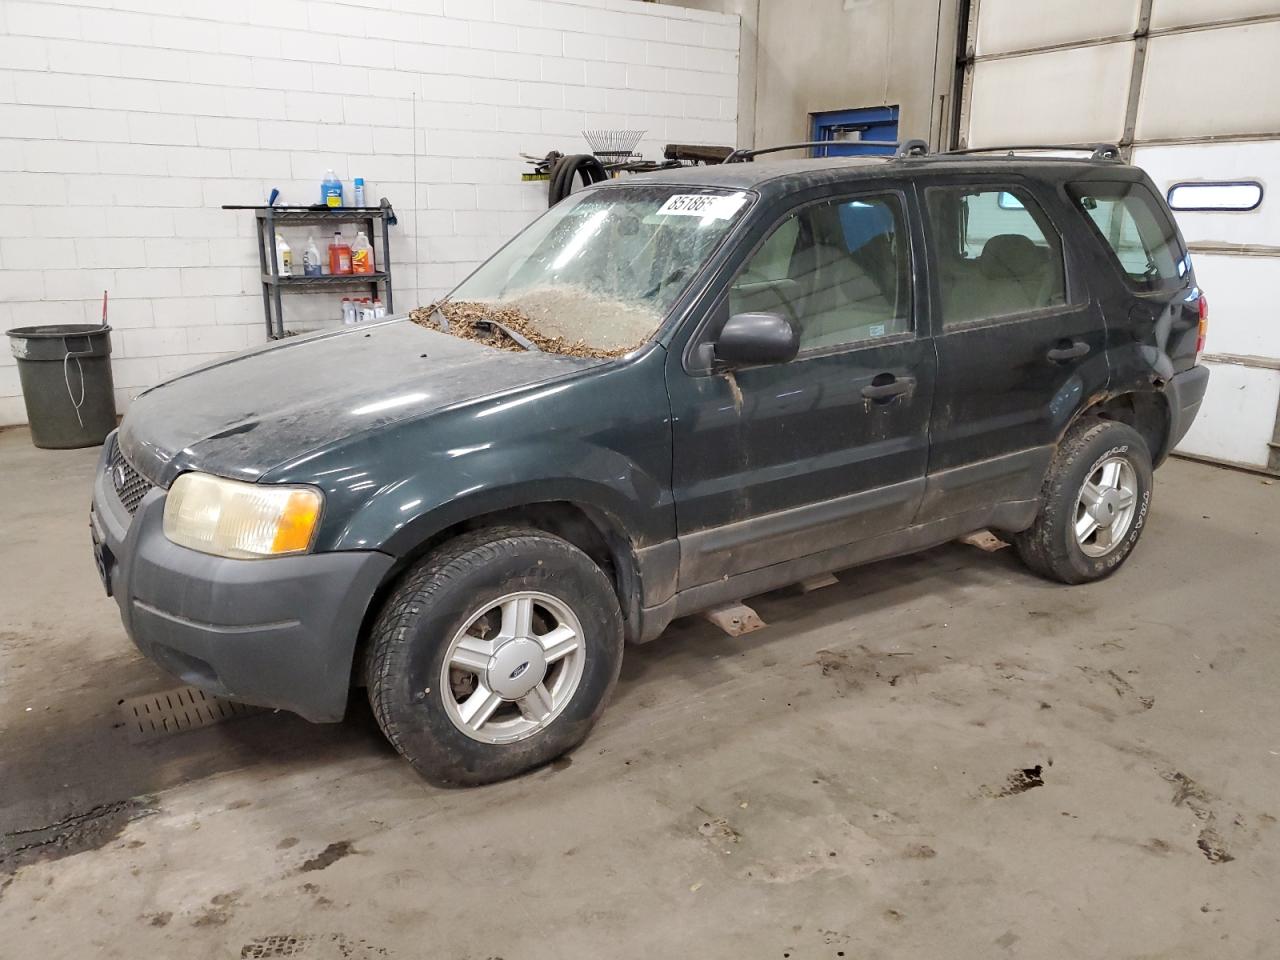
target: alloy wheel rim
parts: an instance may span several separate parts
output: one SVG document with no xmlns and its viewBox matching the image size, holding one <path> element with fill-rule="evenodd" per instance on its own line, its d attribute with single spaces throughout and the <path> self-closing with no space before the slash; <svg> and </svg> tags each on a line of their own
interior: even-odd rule
<svg viewBox="0 0 1280 960">
<path fill-rule="evenodd" d="M 1077 543 L 1086 556 L 1097 559 L 1108 555 L 1122 542 L 1130 530 L 1136 513 L 1138 484 L 1136 470 L 1126 458 L 1112 455 L 1098 463 L 1081 488 L 1075 512 L 1074 531 Z"/>
<path fill-rule="evenodd" d="M 547 593 L 520 590 L 487 602 L 470 615 L 450 641 L 441 669 L 441 692 L 447 714 L 458 729 L 473 740 L 493 744 L 510 743 L 528 738 L 551 724 L 572 700 L 583 676 L 586 656 L 581 623 L 568 605 Z"/>
</svg>

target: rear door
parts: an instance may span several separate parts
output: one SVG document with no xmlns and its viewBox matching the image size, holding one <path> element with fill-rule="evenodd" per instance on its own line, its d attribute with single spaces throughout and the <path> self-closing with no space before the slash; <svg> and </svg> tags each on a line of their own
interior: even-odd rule
<svg viewBox="0 0 1280 960">
<path fill-rule="evenodd" d="M 1072 244 L 1063 242 L 1063 225 L 1078 236 L 1080 227 L 1067 219 L 1075 215 L 1050 193 L 1020 178 L 981 177 L 933 179 L 920 185 L 929 238 L 935 339 L 939 366 L 927 487 L 919 519 L 930 520 L 986 510 L 996 503 L 1034 500 L 1059 435 L 1082 401 L 1107 387 L 1106 335 L 1102 312 L 1073 270 Z"/>
<path fill-rule="evenodd" d="M 918 265 L 923 258 L 919 228 L 910 226 L 907 193 L 901 184 L 887 183 L 865 191 L 835 193 L 829 188 L 815 197 L 801 198 L 743 242 L 749 252 L 725 272 L 722 291 L 711 305 L 708 323 L 685 354 L 673 350 L 668 369 L 674 444 L 673 481 L 681 550 L 680 589 L 819 552 L 908 526 L 919 505 L 926 470 L 928 421 L 936 366 L 931 344 L 916 315 L 925 291 Z M 751 367 L 724 374 L 698 366 L 699 344 L 711 343 L 731 313 L 781 312 L 800 327 L 801 353 L 790 363 Z"/>
</svg>

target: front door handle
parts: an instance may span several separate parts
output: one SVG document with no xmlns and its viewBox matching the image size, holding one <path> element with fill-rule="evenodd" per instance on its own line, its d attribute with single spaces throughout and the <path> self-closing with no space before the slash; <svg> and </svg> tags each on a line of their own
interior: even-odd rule
<svg viewBox="0 0 1280 960">
<path fill-rule="evenodd" d="M 1055 363 L 1062 362 L 1083 357 L 1091 351 L 1090 345 L 1083 341 L 1077 340 L 1066 346 L 1055 347 L 1049 350 L 1046 355 L 1048 360 Z"/>
<path fill-rule="evenodd" d="M 890 374 L 882 374 L 877 376 L 873 382 L 861 388 L 861 394 L 866 399 L 879 402 L 887 402 L 898 396 L 910 394 L 914 389 L 916 382 L 914 377 L 897 378 Z"/>
</svg>

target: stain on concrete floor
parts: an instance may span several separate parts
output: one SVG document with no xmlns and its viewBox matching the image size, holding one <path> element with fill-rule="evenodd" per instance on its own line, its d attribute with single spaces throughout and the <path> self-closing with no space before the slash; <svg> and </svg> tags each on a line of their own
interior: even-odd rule
<svg viewBox="0 0 1280 960">
<path fill-rule="evenodd" d="M 10 830 L 0 834 L 0 876 L 13 872 L 23 865 L 42 860 L 53 860 L 102 847 L 116 838 L 130 822 L 155 813 L 154 798 L 133 797 L 126 799 L 99 804 L 83 812 L 70 814 L 52 823 Z"/>
<path fill-rule="evenodd" d="M 117 700 L 173 686 L 127 645 L 112 602 L 100 596 L 84 537 L 83 508 L 95 451 L 35 452 L 13 431 L 0 438 L 0 832 L 58 836 L 61 821 L 101 823 L 59 857 L 16 864 L 0 882 L 0 929 L 15 954 L 58 958 L 160 956 L 420 957 L 424 955 L 531 960 L 585 956 L 737 958 L 1098 957 L 1270 957 L 1280 924 L 1274 891 L 1280 878 L 1280 705 L 1273 679 L 1280 674 L 1277 491 L 1248 476 L 1175 460 L 1159 472 L 1151 521 L 1133 561 L 1109 581 L 1077 589 L 1028 576 L 1011 554 L 954 546 L 841 574 L 840 584 L 806 595 L 783 591 L 753 600 L 770 628 L 732 641 L 701 621 L 680 621 L 651 646 L 629 649 L 613 706 L 572 761 L 478 791 L 427 788 L 381 741 L 358 697 L 348 723 L 323 728 L 271 713 L 138 745 L 113 726 Z M 1030 787 L 998 798 L 1012 774 Z M 1196 505 L 1211 496 L 1220 504 L 1206 521 Z"/>
</svg>

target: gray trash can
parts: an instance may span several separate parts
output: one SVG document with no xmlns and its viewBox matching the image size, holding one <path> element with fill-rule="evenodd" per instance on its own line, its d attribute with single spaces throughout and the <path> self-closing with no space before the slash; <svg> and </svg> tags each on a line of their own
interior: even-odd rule
<svg viewBox="0 0 1280 960">
<path fill-rule="evenodd" d="M 21 327 L 6 331 L 15 357 L 34 445 L 42 448 L 65 449 L 100 445 L 116 424 L 114 389 L 110 360 L 110 326 L 76 324 Z"/>
</svg>

